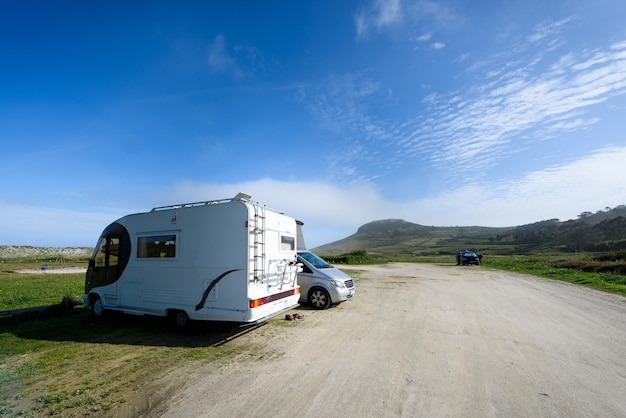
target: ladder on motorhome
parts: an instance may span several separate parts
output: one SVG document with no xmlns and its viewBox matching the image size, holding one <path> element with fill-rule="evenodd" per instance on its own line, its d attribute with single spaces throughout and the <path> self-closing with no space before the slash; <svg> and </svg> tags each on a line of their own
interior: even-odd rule
<svg viewBox="0 0 626 418">
<path fill-rule="evenodd" d="M 254 247 L 253 252 L 253 281 L 263 283 L 266 278 L 266 207 L 256 203 L 253 203 L 254 211 L 254 236 L 253 243 Z"/>
</svg>

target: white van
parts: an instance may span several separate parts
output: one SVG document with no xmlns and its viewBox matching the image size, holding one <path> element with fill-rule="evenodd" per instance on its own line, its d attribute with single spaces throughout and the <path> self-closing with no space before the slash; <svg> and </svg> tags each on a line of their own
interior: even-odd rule
<svg viewBox="0 0 626 418">
<path fill-rule="evenodd" d="M 182 329 L 192 320 L 225 321 L 245 323 L 262 321 L 299 305 L 300 289 L 297 283 L 296 241 L 297 237 L 296 220 L 250 200 L 250 196 L 241 193 L 233 198 L 160 207 L 155 208 L 148 212 L 125 216 L 105 228 L 90 260 L 85 281 L 84 304 L 90 307 L 95 317 L 100 317 L 108 310 L 140 315 L 169 316 Z"/>
<path fill-rule="evenodd" d="M 300 286 L 301 294 L 301 301 L 307 302 L 316 309 L 326 309 L 331 306 L 347 300 L 355 294 L 355 287 L 353 279 L 347 274 L 331 265 L 321 258 L 310 251 L 304 251 L 298 250 L 298 262 L 302 264 L 302 271 L 298 272 L 298 282 Z"/>
</svg>

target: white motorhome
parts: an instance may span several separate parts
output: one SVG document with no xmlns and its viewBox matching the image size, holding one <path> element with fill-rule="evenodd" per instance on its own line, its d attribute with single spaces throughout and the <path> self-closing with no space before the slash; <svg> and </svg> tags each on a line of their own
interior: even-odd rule
<svg viewBox="0 0 626 418">
<path fill-rule="evenodd" d="M 140 315 L 167 316 L 173 318 L 177 327 L 184 328 L 193 320 L 226 321 L 245 323 L 259 322 L 298 306 L 300 289 L 297 283 L 296 220 L 251 200 L 250 196 L 240 193 L 235 198 L 157 207 L 148 212 L 125 216 L 105 228 L 98 241 L 86 273 L 84 303 L 90 307 L 94 316 L 100 317 L 108 310 Z"/>
</svg>

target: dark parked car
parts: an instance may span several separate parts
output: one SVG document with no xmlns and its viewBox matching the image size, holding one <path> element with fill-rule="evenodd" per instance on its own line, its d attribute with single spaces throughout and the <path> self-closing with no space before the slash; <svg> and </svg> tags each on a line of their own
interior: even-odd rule
<svg viewBox="0 0 626 418">
<path fill-rule="evenodd" d="M 480 265 L 481 258 L 474 252 L 467 250 L 462 250 L 457 252 L 456 259 L 456 264 L 459 265 L 472 265 L 470 264 Z"/>
</svg>

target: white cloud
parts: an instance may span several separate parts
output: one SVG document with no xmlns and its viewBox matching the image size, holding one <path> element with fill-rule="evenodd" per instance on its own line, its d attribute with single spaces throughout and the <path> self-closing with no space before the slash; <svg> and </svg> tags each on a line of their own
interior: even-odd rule
<svg viewBox="0 0 626 418">
<path fill-rule="evenodd" d="M 375 189 L 366 184 L 355 184 L 343 187 L 322 182 L 281 181 L 272 179 L 263 179 L 253 181 L 229 184 L 182 182 L 159 193 L 163 201 L 189 202 L 231 197 L 241 192 L 251 195 L 252 199 L 304 222 L 304 231 L 307 245 L 315 246 L 346 237 L 355 232 L 357 227 L 386 214 L 394 212 L 394 204 L 385 201 Z"/>
<path fill-rule="evenodd" d="M 446 47 L 446 44 L 442 42 L 435 42 L 432 44 L 432 48 L 437 50 L 442 49 Z"/>
<path fill-rule="evenodd" d="M 370 31 L 374 30 L 378 31 L 394 25 L 400 21 L 402 17 L 401 12 L 401 5 L 399 0 L 376 0 L 371 3 L 369 7 L 359 10 L 354 16 L 357 34 L 357 39 L 366 36 Z"/>
<path fill-rule="evenodd" d="M 228 53 L 226 46 L 226 41 L 224 35 L 217 35 L 209 49 L 207 56 L 207 62 L 210 70 L 216 73 L 224 73 L 229 74 L 236 78 L 242 77 L 244 74 L 242 70 L 239 66 L 235 58 Z"/>
<path fill-rule="evenodd" d="M 406 220 L 429 225 L 447 225 L 514 226 L 554 218 L 564 220 L 573 219 L 583 211 L 596 211 L 608 206 L 612 207 L 626 203 L 626 186 L 623 180 L 626 176 L 626 146 L 601 149 L 590 155 L 570 163 L 530 173 L 518 179 L 499 182 L 482 182 L 474 184 L 465 184 L 463 188 L 456 190 L 450 190 L 435 197 L 419 200 L 410 205 L 415 215 Z"/>
<path fill-rule="evenodd" d="M 542 44 L 549 49 L 554 49 L 564 42 L 562 36 L 563 27 L 575 19 L 572 17 L 567 17 L 555 22 L 543 22 L 535 26 L 533 32 L 526 39 L 532 44 Z"/>
<path fill-rule="evenodd" d="M 500 159 L 524 148 L 516 139 L 530 134 L 537 139 L 549 138 L 560 131 L 568 131 L 575 127 L 583 127 L 600 121 L 599 116 L 584 116 L 593 106 L 626 93 L 626 60 L 623 56 L 624 43 L 617 43 L 607 50 L 588 51 L 567 54 L 561 58 L 547 71 L 531 74 L 540 61 L 536 60 L 530 63 L 515 61 L 494 79 L 460 93 L 456 91 L 448 94 L 433 92 L 423 100 L 430 108 L 427 113 L 428 120 L 421 114 L 412 122 L 404 125 L 408 127 L 413 126 L 415 130 L 406 130 L 398 144 L 407 154 L 412 153 L 414 148 L 427 152 L 433 166 L 445 167 L 451 176 L 462 176 L 469 172 L 480 173 L 497 163 Z M 549 26 L 542 33 L 550 33 Z"/>
<path fill-rule="evenodd" d="M 365 38 L 374 32 L 391 31 L 403 31 L 411 34 L 407 38 L 421 42 L 429 40 L 433 33 L 424 33 L 418 37 L 412 34 L 423 32 L 419 26 L 422 22 L 428 22 L 428 25 L 446 29 L 458 27 L 464 22 L 463 17 L 457 14 L 451 7 L 440 2 L 429 0 L 410 1 L 392 0 L 372 0 L 367 6 L 360 9 L 353 15 L 356 28 L 357 39 Z"/>
<path fill-rule="evenodd" d="M 310 248 L 344 238 L 356 232 L 359 226 L 375 220 L 397 218 L 424 225 L 445 226 L 514 226 L 554 218 L 564 220 L 573 219 L 583 211 L 593 211 L 626 203 L 626 186 L 623 180 L 626 176 L 626 146 L 602 148 L 590 155 L 570 163 L 529 173 L 518 179 L 504 181 L 465 183 L 462 188 L 455 187 L 445 190 L 435 196 L 412 201 L 394 202 L 385 199 L 378 189 L 368 184 L 336 185 L 323 182 L 285 181 L 264 179 L 228 184 L 206 183 L 184 181 L 167 188 L 153 191 L 149 202 L 144 202 L 145 211 L 157 206 L 234 197 L 239 192 L 250 194 L 252 199 L 304 222 L 305 239 Z M 29 207 L 0 203 L 3 216 L 0 220 L 3 244 L 45 246 L 93 246 L 104 226 L 127 213 L 82 212 L 41 207 Z"/>
<path fill-rule="evenodd" d="M 626 203 L 626 186 L 623 181 L 626 176 L 626 147 L 608 147 L 570 163 L 529 173 L 518 179 L 503 181 L 469 183 L 443 191 L 438 195 L 410 202 L 393 202 L 384 199 L 378 189 L 366 184 L 357 184 L 349 186 L 337 186 L 321 182 L 288 182 L 269 179 L 226 185 L 183 182 L 170 189 L 162 191 L 163 195 L 179 201 L 195 201 L 213 197 L 230 197 L 241 191 L 252 195 L 253 199 L 303 221 L 307 244 L 312 247 L 331 242 L 351 235 L 363 224 L 379 219 L 398 218 L 425 225 L 446 226 L 464 225 L 497 226 L 514 226 L 554 218 L 565 220 L 572 219 L 584 211 L 596 211 L 608 206 L 612 207 Z"/>
</svg>

